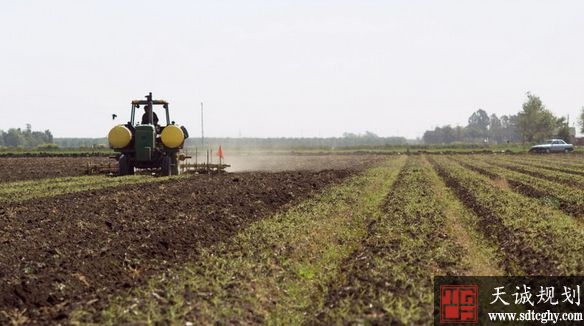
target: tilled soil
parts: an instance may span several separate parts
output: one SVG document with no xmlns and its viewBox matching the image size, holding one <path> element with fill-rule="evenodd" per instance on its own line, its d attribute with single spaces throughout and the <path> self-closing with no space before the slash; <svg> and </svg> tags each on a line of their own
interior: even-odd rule
<svg viewBox="0 0 584 326">
<path fill-rule="evenodd" d="M 61 177 L 78 176 L 85 175 L 88 163 L 97 164 L 112 164 L 112 166 L 117 166 L 117 162 L 111 158 L 105 157 L 0 157 L 0 182 L 8 182 L 24 180 L 29 180 L 45 178 Z"/>
<path fill-rule="evenodd" d="M 387 155 L 367 155 L 363 154 L 355 155 L 310 154 L 306 155 L 291 154 L 271 155 L 250 154 L 248 155 L 228 155 L 224 163 L 231 165 L 226 171 L 231 172 L 256 171 L 273 171 L 308 170 L 317 171 L 325 169 L 352 169 L 356 167 L 362 168 L 385 159 Z M 47 178 L 81 176 L 87 174 L 89 163 L 91 166 L 100 165 L 104 167 L 109 166 L 112 171 L 117 171 L 117 161 L 111 158 L 102 156 L 70 156 L 48 157 L 33 156 L 23 157 L 0 157 L 0 182 L 9 182 Z M 194 163 L 194 158 L 189 162 Z"/>
<path fill-rule="evenodd" d="M 11 313 L 24 312 L 32 323 L 41 324 L 65 322 L 73 309 L 83 306 L 98 310 L 106 305 L 108 297 L 145 283 L 149 277 L 194 259 L 201 248 L 227 239 L 243 227 L 257 220 L 268 216 L 312 195 L 317 190 L 332 183 L 339 182 L 352 174 L 354 170 L 326 170 L 318 172 L 302 171 L 274 173 L 246 173 L 211 176 L 200 176 L 145 185 L 136 185 L 69 194 L 0 207 L 0 313 L 0 325 L 9 323 Z"/>
</svg>

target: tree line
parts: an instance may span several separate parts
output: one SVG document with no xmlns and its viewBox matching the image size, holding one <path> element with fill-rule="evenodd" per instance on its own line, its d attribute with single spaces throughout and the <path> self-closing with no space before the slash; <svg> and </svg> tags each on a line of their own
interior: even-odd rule
<svg viewBox="0 0 584 326">
<path fill-rule="evenodd" d="M 315 137 L 307 138 L 287 138 L 283 137 L 279 138 L 205 138 L 205 144 L 202 144 L 200 138 L 188 138 L 185 146 L 191 148 L 195 147 L 199 148 L 203 147 L 212 146 L 211 147 L 220 145 L 234 149 L 240 148 L 243 149 L 254 148 L 271 150 L 312 148 L 317 149 L 346 148 L 359 146 L 372 147 L 406 145 L 409 141 L 403 137 L 381 137 L 367 130 L 364 134 L 357 134 L 345 132 L 342 137 L 335 137 L 319 138 Z"/>
<path fill-rule="evenodd" d="M 489 115 L 486 111 L 479 109 L 468 118 L 468 124 L 463 127 L 459 126 L 453 127 L 447 125 L 426 131 L 423 136 L 423 141 L 428 144 L 449 144 L 457 142 L 466 143 L 500 143 L 536 142 L 554 136 L 570 142 L 570 130 L 565 117 L 557 117 L 544 106 L 540 98 L 528 92 L 526 102 L 523 103 L 521 111 L 514 115 L 504 115 L 498 118 L 496 114 Z M 584 132 L 584 107 L 581 114 L 582 131 Z"/>
<path fill-rule="evenodd" d="M 215 147 L 222 145 L 226 147 L 246 149 L 253 148 L 266 149 L 270 150 L 311 148 L 322 149 L 339 148 L 361 146 L 369 146 L 374 147 L 385 146 L 406 145 L 409 141 L 403 137 L 381 137 L 369 130 L 362 134 L 358 134 L 347 132 L 343 133 L 342 137 L 335 137 L 319 138 L 315 137 L 305 138 L 288 138 L 284 137 L 262 138 L 240 138 L 218 137 L 206 137 L 203 145 L 200 138 L 193 137 L 186 140 L 185 146 L 190 148 Z M 108 142 L 107 138 L 55 138 L 53 142 L 61 148 L 108 148 Z"/>
<path fill-rule="evenodd" d="M 0 130 L 0 146 L 4 147 L 25 148 L 30 148 L 42 146 L 50 146 L 54 142 L 53 136 L 50 130 L 40 131 L 33 131 L 31 125 L 27 123 L 26 129 L 22 130 L 21 128 L 11 128 L 6 131 Z"/>
</svg>

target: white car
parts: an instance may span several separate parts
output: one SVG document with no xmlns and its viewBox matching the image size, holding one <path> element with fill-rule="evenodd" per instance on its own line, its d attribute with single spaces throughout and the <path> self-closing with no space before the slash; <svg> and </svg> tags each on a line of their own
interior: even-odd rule
<svg viewBox="0 0 584 326">
<path fill-rule="evenodd" d="M 531 147 L 529 151 L 530 152 L 548 153 L 555 152 L 563 152 L 567 153 L 574 150 L 574 146 L 565 142 L 564 140 L 560 139 L 551 139 L 544 142 L 546 143 L 536 145 Z"/>
</svg>

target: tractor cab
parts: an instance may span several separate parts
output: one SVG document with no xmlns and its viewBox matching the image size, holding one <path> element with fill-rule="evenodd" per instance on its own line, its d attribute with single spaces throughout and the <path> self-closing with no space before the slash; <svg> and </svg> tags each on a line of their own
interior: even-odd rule
<svg viewBox="0 0 584 326">
<path fill-rule="evenodd" d="M 131 115 L 131 121 L 129 122 L 131 125 L 135 125 L 139 124 L 144 125 L 154 125 L 157 129 L 158 135 L 162 130 L 159 123 L 163 122 L 162 123 L 163 127 L 171 124 L 169 113 L 169 107 L 168 102 L 161 100 L 152 100 L 150 105 L 149 100 L 132 100 Z M 165 121 L 160 121 L 158 117 L 157 110 L 160 114 L 160 108 L 164 109 L 164 113 Z M 138 119 L 139 113 L 140 108 L 143 108 L 144 111 L 140 119 Z"/>
<path fill-rule="evenodd" d="M 179 126 L 170 120 L 169 109 L 169 103 L 162 100 L 154 100 L 151 93 L 143 100 L 135 100 L 131 102 L 131 114 L 130 121 L 124 125 L 117 125 L 110 130 L 108 137 L 111 148 L 120 153 L 117 157 L 119 165 L 118 175 L 124 175 L 133 174 L 135 168 L 157 170 L 164 176 L 179 174 L 179 154 L 188 135 L 187 129 L 183 126 Z M 160 121 L 156 112 L 162 113 L 165 120 Z M 145 110 L 138 120 L 140 108 Z"/>
</svg>

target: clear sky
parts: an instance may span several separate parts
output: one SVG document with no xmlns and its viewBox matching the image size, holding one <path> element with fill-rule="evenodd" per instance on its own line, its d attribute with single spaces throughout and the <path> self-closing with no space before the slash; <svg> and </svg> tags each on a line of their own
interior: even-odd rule
<svg viewBox="0 0 584 326">
<path fill-rule="evenodd" d="M 572 123 L 584 103 L 584 1 L 491 0 L 425 1 L 312 0 L 174 1 L 53 0 L 49 1 L 2 1 L 0 13 L 0 130 L 32 124 L 34 130 L 50 129 L 56 137 L 104 137 L 115 122 L 122 123 L 128 120 L 130 100 L 143 98 L 148 92 L 171 103 L 172 118 L 189 129 L 192 135 L 200 135 L 200 103 L 204 102 L 206 136 L 283 137 L 341 136 L 343 132 L 363 133 L 368 130 L 383 136 L 421 137 L 424 131 L 439 125 L 465 125 L 469 116 L 479 108 L 498 115 L 518 113 L 528 90 L 541 98 L 546 107 L 559 116 L 569 115 Z M 113 112 L 121 118 L 110 120 Z"/>
</svg>

